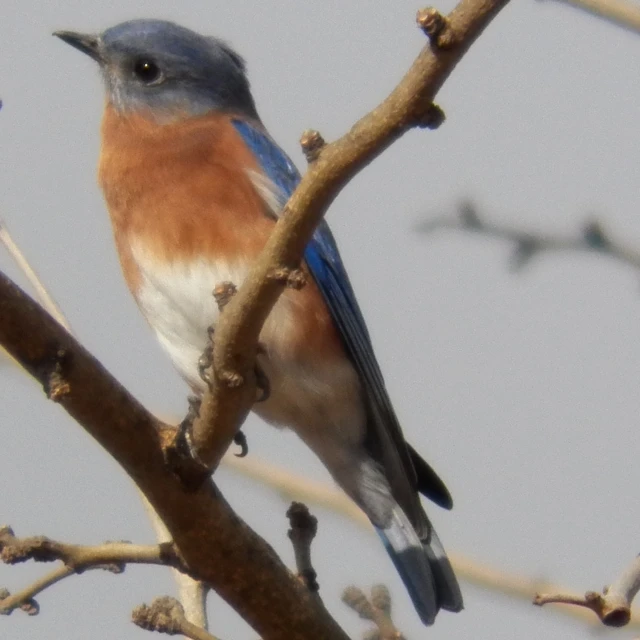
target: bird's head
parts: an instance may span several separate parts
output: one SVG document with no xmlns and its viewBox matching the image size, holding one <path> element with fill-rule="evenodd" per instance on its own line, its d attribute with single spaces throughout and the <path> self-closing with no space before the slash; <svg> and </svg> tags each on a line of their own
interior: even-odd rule
<svg viewBox="0 0 640 640">
<path fill-rule="evenodd" d="M 93 58 L 100 66 L 105 83 L 109 102 L 120 112 L 146 111 L 159 120 L 172 120 L 199 115 L 215 110 L 230 111 L 257 118 L 243 59 L 224 42 L 214 37 L 207 37 L 173 23 L 159 20 L 133 20 L 116 25 L 97 35 L 58 30 L 54 35 Z"/>
</svg>

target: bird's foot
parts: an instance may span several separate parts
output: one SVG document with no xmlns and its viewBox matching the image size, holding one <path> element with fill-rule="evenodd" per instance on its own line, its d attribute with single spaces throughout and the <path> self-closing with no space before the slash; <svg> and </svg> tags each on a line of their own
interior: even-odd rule
<svg viewBox="0 0 640 640">
<path fill-rule="evenodd" d="M 257 393 L 255 402 L 258 403 L 267 401 L 271 394 L 271 387 L 269 379 L 265 373 L 264 370 L 256 358 L 254 369 L 256 380 Z M 266 348 L 259 342 L 257 349 L 257 356 L 263 355 L 267 355 Z"/>
<path fill-rule="evenodd" d="M 178 477 L 185 488 L 189 490 L 197 490 L 210 475 L 211 471 L 201 462 L 197 458 L 192 447 L 192 430 L 194 422 L 198 418 L 201 404 L 201 398 L 197 396 L 189 396 L 187 414 L 178 426 L 176 435 L 172 442 L 164 451 L 166 462 L 169 467 Z"/>
<path fill-rule="evenodd" d="M 244 433 L 240 429 L 236 434 L 233 439 L 234 444 L 238 445 L 241 449 L 240 453 L 234 454 L 237 457 L 244 457 L 249 453 L 248 443 L 247 439 Z"/>
<path fill-rule="evenodd" d="M 187 397 L 188 403 L 187 413 L 182 421 L 178 424 L 178 433 L 175 442 L 175 446 L 179 453 L 185 457 L 193 457 L 191 449 L 191 432 L 194 422 L 199 416 L 201 401 L 200 396 L 191 395 Z"/>
<path fill-rule="evenodd" d="M 206 346 L 198 360 L 198 373 L 201 379 L 210 387 L 212 382 L 212 373 L 211 369 L 213 364 L 213 346 L 214 326 L 210 326 L 207 328 L 208 342 Z"/>
</svg>

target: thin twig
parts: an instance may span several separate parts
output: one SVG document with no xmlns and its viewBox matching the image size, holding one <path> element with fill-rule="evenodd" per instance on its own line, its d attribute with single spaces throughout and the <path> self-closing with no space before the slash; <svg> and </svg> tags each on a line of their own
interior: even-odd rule
<svg viewBox="0 0 640 640">
<path fill-rule="evenodd" d="M 640 250 L 613 237 L 598 220 L 592 219 L 585 224 L 579 236 L 565 236 L 533 232 L 514 225 L 496 223 L 486 220 L 485 216 L 479 214 L 475 204 L 466 202 L 460 205 L 457 216 L 447 215 L 422 221 L 415 226 L 416 231 L 423 233 L 432 233 L 443 230 L 458 230 L 506 240 L 514 244 L 515 248 L 510 260 L 512 270 L 518 270 L 529 264 L 531 259 L 543 252 L 579 251 L 604 255 L 640 270 Z"/>
<path fill-rule="evenodd" d="M 136 545 L 124 542 L 108 542 L 101 545 L 90 546 L 61 543 L 42 536 L 22 538 L 16 538 L 10 527 L 0 527 L 0 559 L 7 564 L 14 564 L 32 560 L 40 562 L 63 561 L 63 566 L 39 579 L 15 595 L 6 594 L 0 600 L 0 613 L 6 614 L 31 602 L 36 595 L 45 589 L 70 575 L 77 574 L 89 569 L 103 569 L 115 573 L 121 573 L 127 563 L 163 565 L 185 570 L 172 544 L 168 543 L 157 545 Z M 28 611 L 32 616 L 39 611 L 36 603 Z"/>
<path fill-rule="evenodd" d="M 183 607 L 176 599 L 166 596 L 154 600 L 151 605 L 141 605 L 132 611 L 132 621 L 138 626 L 146 630 L 175 635 L 180 634 L 193 640 L 220 640 L 203 628 L 196 625 L 187 620 Z"/>
<path fill-rule="evenodd" d="M 317 519 L 309 511 L 307 506 L 299 502 L 293 502 L 286 513 L 290 523 L 288 534 L 293 546 L 298 577 L 310 592 L 319 597 L 319 585 L 317 581 L 317 574 L 311 562 L 311 544 L 317 533 Z"/>
<path fill-rule="evenodd" d="M 30 615 L 36 615 L 39 611 L 39 606 L 34 597 L 51 586 L 72 575 L 77 574 L 74 569 L 63 565 L 35 581 L 22 590 L 14 594 L 10 594 L 5 590 L 0 596 L 0 614 L 5 615 L 12 613 L 15 609 L 22 608 Z"/>
<path fill-rule="evenodd" d="M 203 582 L 198 580 L 178 569 L 172 568 L 173 576 L 178 588 L 179 600 L 183 607 L 188 621 L 203 629 L 208 629 L 207 608 L 207 598 L 210 587 Z M 160 544 L 172 542 L 171 536 L 163 522 L 142 492 L 138 491 L 146 512 L 154 528 L 156 539 Z"/>
<path fill-rule="evenodd" d="M 605 626 L 619 627 L 627 625 L 631 619 L 631 607 L 633 600 L 640 589 L 640 557 L 636 556 L 632 562 L 622 573 L 612 585 L 604 589 L 602 594 L 592 591 L 587 592 L 581 597 L 563 593 L 546 593 L 536 594 L 533 603 L 540 606 L 551 603 L 572 605 L 589 609 L 595 613 Z"/>
<path fill-rule="evenodd" d="M 366 640 L 405 640 L 405 636 L 399 631 L 393 622 L 391 615 L 391 597 L 387 587 L 381 584 L 372 586 L 370 599 L 359 587 L 349 586 L 343 591 L 342 600 L 346 605 L 357 613 L 363 619 L 372 621 L 375 625 L 375 629 L 368 631 L 365 635 Z"/>
<path fill-rule="evenodd" d="M 61 561 L 78 573 L 90 566 L 101 565 L 111 565 L 111 571 L 118 567 L 123 570 L 125 565 L 130 563 L 164 565 L 186 571 L 172 543 L 166 543 L 158 545 L 138 545 L 127 542 L 109 542 L 99 545 L 78 545 L 59 542 L 43 536 L 20 538 L 16 537 L 10 527 L 5 526 L 0 529 L 0 559 L 7 564 L 14 564 L 32 560 L 43 562 Z"/>
<path fill-rule="evenodd" d="M 635 2 L 631 2 L 627 0 L 560 0 L 570 5 L 583 10 L 591 14 L 609 21 L 613 23 L 636 32 L 640 32 L 640 6 Z"/>
<path fill-rule="evenodd" d="M 0 241 L 4 246 L 9 254 L 26 277 L 33 288 L 40 302 L 47 311 L 64 327 L 69 331 L 71 331 L 69 323 L 61 310 L 29 262 L 12 237 L 4 221 L 0 217 Z"/>
</svg>

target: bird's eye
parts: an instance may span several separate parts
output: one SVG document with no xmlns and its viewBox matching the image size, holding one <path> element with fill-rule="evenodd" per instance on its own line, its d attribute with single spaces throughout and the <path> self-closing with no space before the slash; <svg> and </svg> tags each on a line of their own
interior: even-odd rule
<svg viewBox="0 0 640 640">
<path fill-rule="evenodd" d="M 141 59 L 136 61 L 133 68 L 133 72 L 139 80 L 146 84 L 152 84 L 158 81 L 161 77 L 161 71 L 157 64 L 151 60 L 145 59 Z"/>
</svg>

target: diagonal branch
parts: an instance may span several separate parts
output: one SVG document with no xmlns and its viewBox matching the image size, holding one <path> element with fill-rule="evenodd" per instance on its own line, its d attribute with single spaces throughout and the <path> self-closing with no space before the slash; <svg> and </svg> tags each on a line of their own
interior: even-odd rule
<svg viewBox="0 0 640 640">
<path fill-rule="evenodd" d="M 201 419 L 195 421 L 192 430 L 192 447 L 196 457 L 209 469 L 215 469 L 232 441 L 234 435 L 250 410 L 256 395 L 254 366 L 259 335 L 264 322 L 286 285 L 282 278 L 273 277 L 276 271 L 290 272 L 298 267 L 306 246 L 327 209 L 345 185 L 389 146 L 412 127 L 431 126 L 441 121 L 441 112 L 431 103 L 439 89 L 468 49 L 508 0 L 462 0 L 446 18 L 432 9 L 418 12 L 418 23 L 431 37 L 431 43 L 422 50 L 407 73 L 390 95 L 378 106 L 354 125 L 342 138 L 313 150 L 312 163 L 288 202 L 266 246 L 241 288 L 225 308 L 216 327 L 213 349 L 214 373 L 211 390 L 204 396 L 200 411 Z M 305 132 L 305 140 L 315 137 Z"/>
<path fill-rule="evenodd" d="M 347 639 L 342 630 L 290 573 L 267 543 L 254 533 L 233 511 L 212 482 L 208 482 L 195 491 L 188 491 L 166 465 L 163 447 L 175 437 L 175 429 L 164 425 L 148 412 L 71 336 L 36 303 L 5 276 L 0 273 L 0 342 L 20 364 L 50 393 L 52 376 L 66 385 L 66 392 L 56 396 L 57 402 L 114 457 L 146 496 L 163 520 L 189 572 L 210 585 L 266 640 Z"/>
<path fill-rule="evenodd" d="M 46 287 L 10 233 L 4 221 L 0 218 L 0 241 L 32 286 L 40 303 L 68 332 L 73 333 L 67 319 Z M 185 573 L 175 570 L 174 575 L 177 584 L 181 602 L 184 606 L 189 620 L 206 629 L 207 621 L 206 602 L 208 587 L 193 579 Z M 140 493 L 141 500 L 156 534 L 157 539 L 160 543 L 170 541 L 170 536 L 161 520 L 144 495 Z"/>
<path fill-rule="evenodd" d="M 628 0 L 560 0 L 570 5 L 625 28 L 636 32 L 640 32 L 640 6 L 635 2 Z"/>
<path fill-rule="evenodd" d="M 63 565 L 55 569 L 32 583 L 27 587 L 17 593 L 12 594 L 4 588 L 0 589 L 0 615 L 9 615 L 16 609 L 20 608 L 29 615 L 37 615 L 39 612 L 39 606 L 34 597 L 41 592 L 68 577 L 76 574 L 73 568 Z"/>
</svg>

